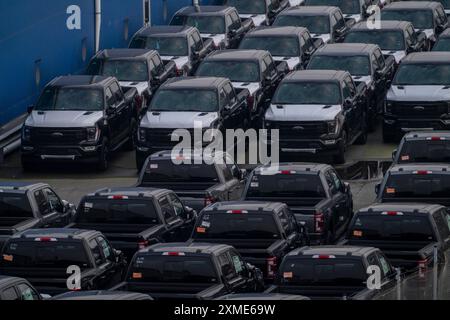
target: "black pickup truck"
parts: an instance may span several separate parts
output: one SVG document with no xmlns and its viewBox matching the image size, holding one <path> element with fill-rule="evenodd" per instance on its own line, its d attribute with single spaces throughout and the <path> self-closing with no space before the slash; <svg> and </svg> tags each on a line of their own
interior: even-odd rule
<svg viewBox="0 0 450 320">
<path fill-rule="evenodd" d="M 187 6 L 176 12 L 172 18 L 170 25 L 186 25 L 196 27 L 200 32 L 203 39 L 213 39 L 213 46 L 215 50 L 231 48 L 237 48 L 242 38 L 248 31 L 254 27 L 254 22 L 250 19 L 242 21 L 235 7 L 224 6 Z"/>
<path fill-rule="evenodd" d="M 379 248 L 395 267 L 399 267 L 408 272 L 425 272 L 433 267 L 434 259 L 434 246 L 437 246 L 439 270 L 448 258 L 450 246 L 450 220 L 445 207 L 432 204 L 403 204 L 387 203 L 385 204 L 375 204 L 359 210 L 355 215 L 344 239 L 341 244 L 345 245 L 366 246 L 371 246 Z"/>
<path fill-rule="evenodd" d="M 308 244 L 306 230 L 297 224 L 294 216 L 288 208 L 286 204 L 280 203 L 245 201 L 234 201 L 232 202 L 222 202 L 211 205 L 204 209 L 199 216 L 191 238 L 196 242 L 221 243 L 233 246 L 241 255 L 245 261 L 254 265 L 262 271 L 267 282 L 272 281 L 275 277 L 278 265 L 286 254 L 296 248 Z"/>
<path fill-rule="evenodd" d="M 262 290 L 264 284 L 261 270 L 243 261 L 238 252 L 231 246 L 220 244 L 196 243 L 172 243 L 170 244 L 157 244 L 140 251 L 135 255 L 129 267 L 125 282 L 110 289 L 147 293 L 155 299 L 196 299 L 205 300 L 214 299 L 223 295 L 233 293 L 257 292 Z"/>
<path fill-rule="evenodd" d="M 95 163 L 100 170 L 107 170 L 109 161 L 110 152 L 117 150 L 124 145 L 129 150 L 134 150 L 138 114 L 136 106 L 136 97 L 137 91 L 133 88 L 124 93 L 121 88 L 118 81 L 113 77 L 79 75 L 75 76 L 62 76 L 51 81 L 44 89 L 36 105 L 28 110 L 30 114 L 25 121 L 22 131 L 21 145 L 22 167 L 26 170 L 31 170 L 37 162 Z"/>
<path fill-rule="evenodd" d="M 286 203 L 294 214 L 297 222 L 306 226 L 311 242 L 323 243 L 329 244 L 338 239 L 345 230 L 353 215 L 353 203 L 351 191 L 349 185 L 341 181 L 333 167 L 323 164 L 309 164 L 305 163 L 289 164 L 282 163 L 277 166 L 261 166 L 255 169 L 249 177 L 243 196 L 243 200 L 273 201 Z"/>
<path fill-rule="evenodd" d="M 278 85 L 282 79 L 289 71 L 287 63 L 284 62 L 277 64 L 269 52 L 265 50 L 223 50 L 213 52 L 206 57 L 200 65 L 195 76 L 208 77 L 221 77 L 230 79 L 234 88 L 238 92 L 244 90 L 248 90 L 247 104 L 252 120 L 261 118 L 265 111 Z"/>
<path fill-rule="evenodd" d="M 166 64 L 164 64 L 158 52 L 154 50 L 138 49 L 110 49 L 99 51 L 91 60 L 87 70 L 87 74 L 116 77 L 120 84 L 124 93 L 132 88 L 137 89 L 136 102 L 137 109 L 143 109 L 147 108 L 153 94 L 161 84 L 171 77 L 175 75 L 175 62 L 170 61 Z"/>
<path fill-rule="evenodd" d="M 75 221 L 68 227 L 82 229 L 94 229 L 102 232 L 108 239 L 114 248 L 123 252 L 129 262 L 135 252 L 149 245 L 161 242 L 185 241 L 190 237 L 196 217 L 196 212 L 192 209 L 186 208 L 175 193 L 169 190 L 163 189 L 139 188 L 116 188 L 114 189 L 102 189 L 83 197 L 79 204 Z"/>
<path fill-rule="evenodd" d="M 49 185 L 41 183 L 36 184 L 17 182 L 2 182 L 0 185 L 0 250 L 8 238 L 17 233 L 28 229 L 54 227 L 64 227 L 72 221 L 76 210 L 75 206 L 66 201 L 61 199 L 52 189 Z"/>
<path fill-rule="evenodd" d="M 341 246 L 322 246 L 318 247 L 304 247 L 290 252 L 284 259 L 280 267 L 276 283 L 265 292 L 301 295 L 320 300 L 355 299 L 362 300 L 375 299 L 382 294 L 392 290 L 396 283 L 395 278 L 396 272 L 384 255 L 379 249 L 371 247 Z M 369 288 L 368 282 L 370 266 L 379 268 L 381 278 L 380 289 Z"/>
<path fill-rule="evenodd" d="M 30 300 L 43 300 L 44 297 L 40 295 L 37 291 L 26 279 L 14 277 L 2 276 L 0 274 L 0 301 Z"/>
<path fill-rule="evenodd" d="M 188 155 L 178 156 L 176 160 L 183 160 L 183 163 L 179 164 L 174 163 L 171 151 L 164 151 L 151 155 L 146 161 L 140 174 L 137 186 L 147 188 L 147 187 L 164 188 L 172 190 L 180 197 L 184 204 L 194 209 L 198 212 L 206 206 L 214 202 L 234 200 L 238 200 L 241 196 L 244 188 L 246 175 L 245 170 L 240 170 L 235 163 L 231 164 L 230 156 L 226 154 L 223 155 L 226 159 L 209 164 L 202 162 L 196 164 L 199 156 L 193 155 Z M 191 163 L 187 163 L 190 159 Z"/>
<path fill-rule="evenodd" d="M 51 228 L 47 229 L 31 229 L 12 236 L 4 245 L 0 262 L 0 274 L 26 278 L 40 293 L 52 295 L 62 293 L 70 289 L 79 290 L 105 289 L 120 282 L 126 263 L 121 252 L 112 248 L 104 236 L 97 231 L 74 229 L 62 229 Z M 76 270 L 68 267 L 79 267 L 80 272 L 79 276 L 80 284 L 77 278 Z M 71 274 L 74 278 L 70 278 Z"/>
</svg>

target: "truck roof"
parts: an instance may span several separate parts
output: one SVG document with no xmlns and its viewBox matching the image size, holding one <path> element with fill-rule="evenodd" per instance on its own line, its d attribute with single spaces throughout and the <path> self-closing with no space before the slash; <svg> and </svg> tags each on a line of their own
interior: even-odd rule
<svg viewBox="0 0 450 320">
<path fill-rule="evenodd" d="M 145 60 L 159 54 L 156 50 L 140 49 L 120 49 L 107 49 L 99 51 L 94 58 L 98 59 L 111 60 L 117 60 L 124 59 L 129 60 L 133 59 L 138 60 Z"/>
<path fill-rule="evenodd" d="M 344 246 L 342 245 L 327 245 L 325 246 L 320 246 L 304 247 L 296 249 L 290 252 L 287 256 L 317 255 L 323 255 L 346 256 L 363 257 L 373 252 L 379 250 L 373 247 Z"/>
<path fill-rule="evenodd" d="M 449 63 L 450 61 L 450 52 L 446 52 L 442 51 L 442 52 L 435 51 L 433 52 L 417 52 L 409 54 L 402 60 L 402 64 L 409 63 Z"/>
<path fill-rule="evenodd" d="M 360 54 L 369 55 L 375 51 L 379 46 L 374 44 L 352 43 L 336 43 L 334 44 L 327 44 L 317 50 L 313 55 L 337 55 L 348 56 Z"/>
<path fill-rule="evenodd" d="M 282 81 L 285 82 L 309 81 L 316 81 L 321 82 L 334 81 L 339 82 L 343 81 L 345 77 L 349 75 L 348 71 L 336 70 L 298 70 L 300 71 L 295 71 L 288 74 Z"/>
<path fill-rule="evenodd" d="M 61 76 L 54 79 L 46 86 L 67 87 L 86 87 L 99 88 L 103 88 L 109 84 L 111 80 L 116 79 L 112 77 L 99 76 L 95 75 L 94 76 L 88 75 L 70 75 L 66 76 Z"/>
<path fill-rule="evenodd" d="M 1 182 L 0 183 L 0 192 L 6 192 L 4 191 L 19 193 L 25 193 L 29 190 L 44 187 L 49 185 L 42 183 L 17 182 L 15 181 L 3 181 Z"/>
<path fill-rule="evenodd" d="M 380 28 L 374 29 L 369 27 L 366 21 L 364 21 L 357 23 L 351 28 L 350 32 L 353 31 L 360 31 L 375 30 L 373 31 L 382 30 L 405 30 L 410 24 L 411 26 L 411 22 L 406 21 L 386 20 L 381 20 L 380 23 Z"/>
<path fill-rule="evenodd" d="M 7 276 L 0 275 L 0 288 L 4 287 L 5 286 L 9 285 L 18 281 L 22 281 L 25 279 L 17 277 Z"/>
<path fill-rule="evenodd" d="M 92 290 L 90 291 L 72 291 L 68 292 L 52 297 L 52 300 L 129 300 L 152 299 L 149 295 L 141 293 L 122 291 L 97 290 Z"/>
<path fill-rule="evenodd" d="M 189 15 L 193 16 L 198 15 L 209 15 L 211 16 L 224 15 L 229 12 L 235 10 L 234 7 L 224 6 L 218 6 L 209 5 L 205 6 L 187 6 L 182 8 L 174 14 L 177 15 Z"/>
<path fill-rule="evenodd" d="M 404 135 L 403 140 L 411 141 L 418 140 L 425 140 L 428 138 L 430 139 L 434 137 L 445 138 L 449 138 L 450 140 L 450 131 L 411 131 Z"/>
<path fill-rule="evenodd" d="M 169 89 L 217 89 L 221 87 L 225 83 L 229 82 L 230 80 L 226 78 L 216 77 L 179 77 L 175 78 L 172 78 L 166 81 L 160 88 Z"/>
<path fill-rule="evenodd" d="M 263 59 L 269 52 L 265 50 L 261 50 L 245 49 L 246 50 L 238 49 L 229 49 L 227 50 L 220 50 L 211 52 L 204 60 L 223 61 L 235 60 L 238 61 L 245 60 L 249 60 L 258 61 Z"/>
<path fill-rule="evenodd" d="M 233 248 L 231 246 L 223 244 L 218 244 L 195 242 L 183 242 L 179 243 L 175 242 L 173 243 L 164 243 L 156 244 L 140 250 L 139 253 L 156 253 L 173 252 L 177 252 L 197 254 L 202 254 L 209 255 L 226 249 Z"/>
<path fill-rule="evenodd" d="M 318 15 L 327 16 L 339 9 L 338 7 L 334 6 L 299 6 L 297 7 L 291 7 L 281 12 L 279 15 Z"/>
<path fill-rule="evenodd" d="M 279 171 L 289 170 L 293 171 L 302 172 L 312 172 L 317 173 L 326 169 L 330 168 L 330 165 L 325 164 L 311 163 L 281 163 L 276 165 Z M 271 168 L 273 167 L 269 164 L 265 165 L 262 165 L 256 168 L 255 167 L 254 173 L 259 174 L 263 171 Z"/>
<path fill-rule="evenodd" d="M 153 198 L 171 191 L 167 189 L 152 188 L 132 187 L 122 187 L 120 188 L 108 188 L 100 189 L 92 193 L 85 195 L 88 197 L 100 197 L 119 196 L 117 195 L 132 197 L 148 197 Z"/>
<path fill-rule="evenodd" d="M 78 240 L 86 238 L 94 234 L 98 234 L 98 231 L 90 230 L 75 229 L 63 228 L 45 228 L 41 229 L 31 229 L 21 232 L 14 234 L 10 239 L 32 239 L 42 237 L 49 237 L 59 239 L 78 239 Z"/>
<path fill-rule="evenodd" d="M 238 210 L 255 211 L 259 212 L 264 211 L 269 212 L 273 212 L 281 208 L 286 207 L 286 204 L 279 202 L 257 201 L 227 201 L 223 202 L 218 202 L 211 205 L 204 209 L 203 208 L 203 212 L 218 211 Z"/>
<path fill-rule="evenodd" d="M 139 30 L 136 34 L 136 35 L 141 36 L 148 37 L 156 35 L 161 36 L 179 36 L 181 35 L 186 36 L 194 30 L 195 30 L 195 28 L 191 26 L 147 26 L 149 27 L 144 27 Z"/>
<path fill-rule="evenodd" d="M 400 2 L 393 2 L 387 5 L 383 8 L 383 11 L 394 10 L 405 10 L 424 9 L 433 9 L 442 5 L 438 2 L 428 1 L 402 1 Z"/>
<path fill-rule="evenodd" d="M 416 171 L 431 171 L 434 173 L 438 172 L 442 173 L 446 173 L 450 174 L 450 164 L 444 163 L 407 163 L 403 164 L 397 164 L 392 166 L 388 171 L 391 173 L 399 173 L 403 172 L 406 173 L 410 173 Z"/>
<path fill-rule="evenodd" d="M 443 206 L 436 204 L 412 203 L 377 203 L 379 204 L 374 204 L 364 208 L 358 209 L 358 213 L 386 212 L 395 211 L 407 213 L 430 214 L 432 214 L 438 210 L 444 208 Z"/>
<path fill-rule="evenodd" d="M 274 36 L 278 36 L 282 37 L 289 36 L 298 36 L 306 32 L 308 32 L 308 29 L 304 27 L 284 26 L 276 27 L 278 26 L 273 26 L 267 27 L 263 26 L 252 30 L 247 33 L 245 37 L 255 37 Z"/>
</svg>

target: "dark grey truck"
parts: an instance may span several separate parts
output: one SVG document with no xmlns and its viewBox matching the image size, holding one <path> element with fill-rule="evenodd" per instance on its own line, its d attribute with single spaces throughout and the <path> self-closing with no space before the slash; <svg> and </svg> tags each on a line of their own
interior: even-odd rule
<svg viewBox="0 0 450 320">
<path fill-rule="evenodd" d="M 61 199 L 52 189 L 49 185 L 41 183 L 36 184 L 16 182 L 4 182 L 0 184 L 0 250 L 6 241 L 13 235 L 19 232 L 35 228 L 62 227 L 70 223 L 75 213 L 75 206 L 66 201 Z"/>
<path fill-rule="evenodd" d="M 102 232 L 108 239 L 115 249 L 121 250 L 125 255 L 129 262 L 135 252 L 154 243 L 167 242 L 185 241 L 190 237 L 196 217 L 196 213 L 193 209 L 185 207 L 174 192 L 164 189 L 142 188 L 115 188 L 113 189 L 102 189 L 83 197 L 79 204 L 75 221 L 68 227 L 82 229 L 94 229 Z"/>
<path fill-rule="evenodd" d="M 181 161 L 181 164 L 174 164 L 171 151 L 163 151 L 154 154 L 147 159 L 140 174 L 137 186 L 147 188 L 147 187 L 164 188 L 172 190 L 178 195 L 185 205 L 190 207 L 198 212 L 208 205 L 214 202 L 234 200 L 240 199 L 245 183 L 245 170 L 240 170 L 236 164 L 232 163 L 229 155 L 223 155 L 224 159 L 221 161 L 215 161 L 214 164 L 205 164 L 199 156 L 189 155 L 177 156 L 175 160 Z M 195 163 L 200 160 L 200 164 Z"/>
<path fill-rule="evenodd" d="M 311 242 L 325 244 L 329 244 L 337 240 L 345 230 L 353 215 L 353 201 L 349 185 L 341 181 L 333 167 L 323 164 L 310 164 L 306 163 L 288 164 L 281 163 L 278 167 L 262 166 L 255 169 L 249 177 L 242 199 L 246 200 L 269 201 L 286 203 L 294 214 L 298 223 L 304 225 L 307 229 Z"/>
<path fill-rule="evenodd" d="M 371 246 L 379 248 L 395 267 L 400 267 L 406 272 L 425 272 L 433 267 L 434 259 L 434 246 L 437 246 L 437 261 L 439 270 L 445 263 L 449 256 L 450 240 L 450 220 L 445 207 L 432 204 L 405 204 L 388 203 L 384 204 L 376 204 L 359 210 L 352 221 L 342 245 Z"/>
<path fill-rule="evenodd" d="M 129 267 L 125 281 L 115 286 L 111 290 L 129 291 L 147 293 L 157 300 L 177 299 L 198 300 L 214 299 L 226 294 L 237 293 L 257 292 L 263 289 L 263 280 L 261 272 L 258 268 L 244 262 L 238 252 L 231 246 L 220 244 L 196 243 L 172 243 L 170 244 L 158 244 L 139 251 L 134 257 Z"/>
<path fill-rule="evenodd" d="M 285 203 L 279 203 L 252 201 L 235 201 L 231 202 L 221 202 L 209 206 L 202 211 L 194 228 L 191 239 L 196 242 L 220 243 L 231 245 L 239 252 L 245 261 L 257 267 L 263 272 L 266 282 L 273 281 L 278 267 L 284 256 L 293 249 L 308 244 L 306 231 L 303 227 L 297 224 L 294 216 Z"/>
</svg>

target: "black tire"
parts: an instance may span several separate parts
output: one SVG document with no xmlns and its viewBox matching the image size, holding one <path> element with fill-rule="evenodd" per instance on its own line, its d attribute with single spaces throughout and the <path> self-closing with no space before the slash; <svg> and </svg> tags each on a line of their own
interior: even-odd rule
<svg viewBox="0 0 450 320">
<path fill-rule="evenodd" d="M 363 123 L 362 131 L 360 135 L 355 142 L 356 144 L 361 145 L 365 145 L 367 142 L 367 134 L 368 130 L 367 117 L 365 113 L 363 116 L 363 120 L 366 123 Z"/>
<path fill-rule="evenodd" d="M 130 136 L 124 147 L 126 151 L 131 151 L 135 150 L 136 145 L 137 131 L 137 123 L 135 119 L 133 119 L 130 124 L 131 130 Z"/>
<path fill-rule="evenodd" d="M 342 141 L 340 146 L 339 147 L 337 154 L 333 156 L 333 162 L 336 164 L 341 164 L 345 163 L 345 154 L 347 142 L 347 133 L 345 129 L 342 133 Z"/>
<path fill-rule="evenodd" d="M 102 145 L 97 166 L 100 171 L 105 171 L 108 169 L 109 165 L 109 150 L 107 140 L 104 140 L 103 144 Z"/>
</svg>

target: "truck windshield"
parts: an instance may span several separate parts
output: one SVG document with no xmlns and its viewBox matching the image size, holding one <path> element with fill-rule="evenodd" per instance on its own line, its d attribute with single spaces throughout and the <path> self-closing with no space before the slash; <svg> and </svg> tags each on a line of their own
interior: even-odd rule
<svg viewBox="0 0 450 320">
<path fill-rule="evenodd" d="M 219 110 L 217 93 L 213 90 L 191 89 L 172 89 L 174 90 L 166 89 L 158 90 L 150 105 L 150 111 L 176 111 L 199 112 L 216 112 Z"/>
<path fill-rule="evenodd" d="M 450 51 L 450 38 L 442 38 L 438 40 L 438 41 L 433 48 L 433 51 Z"/>
<path fill-rule="evenodd" d="M 300 46 L 299 41 L 297 37 L 284 36 L 280 37 L 262 36 L 257 37 L 245 37 L 241 43 L 239 49 L 245 49 L 266 50 L 270 52 L 272 56 L 293 57 L 300 57 Z"/>
<path fill-rule="evenodd" d="M 336 83 L 302 82 L 292 83 L 294 82 L 287 82 L 281 84 L 276 91 L 271 104 L 295 104 L 299 105 L 304 104 L 334 105 L 341 104 L 341 94 L 339 85 Z"/>
<path fill-rule="evenodd" d="M 344 14 L 360 14 L 361 12 L 361 8 L 360 1 L 358 0 L 306 0 L 305 5 L 308 6 L 334 6 L 339 7 Z"/>
<path fill-rule="evenodd" d="M 3 267 L 32 268 L 63 268 L 65 269 L 71 265 L 76 265 L 83 269 L 90 267 L 90 264 L 84 247 L 80 242 L 68 241 L 48 241 L 44 242 L 31 240 L 29 241 L 12 241 L 4 248 L 3 255 L 8 257 L 8 259 L 3 259 Z"/>
<path fill-rule="evenodd" d="M 240 14 L 266 14 L 266 0 L 250 0 L 252 1 L 244 0 L 226 0 L 225 5 L 233 7 L 235 7 Z"/>
<path fill-rule="evenodd" d="M 365 31 L 359 31 L 349 32 L 345 38 L 344 43 L 368 43 L 377 44 L 382 50 L 399 51 L 405 50 L 405 45 L 404 36 L 402 31 L 373 30 L 369 30 Z"/>
<path fill-rule="evenodd" d="M 137 37 L 130 43 L 130 48 L 137 48 L 157 50 L 161 56 L 188 56 L 188 51 L 187 42 L 186 38 L 180 37 Z"/>
<path fill-rule="evenodd" d="M 437 85 L 439 86 L 450 85 L 450 63 L 421 63 L 419 64 L 401 64 L 397 72 L 393 82 L 396 85 Z"/>
<path fill-rule="evenodd" d="M 162 255 L 139 255 L 134 260 L 130 269 L 128 281 L 133 283 L 140 282 L 167 283 L 171 283 L 214 284 L 219 282 L 215 269 L 209 257 L 196 257 L 181 255 L 183 256 L 168 256 Z"/>
<path fill-rule="evenodd" d="M 103 65 L 103 76 L 109 76 L 116 77 L 120 81 L 139 81 L 143 82 L 149 80 L 148 69 L 147 63 L 144 61 L 137 61 L 115 60 L 106 60 Z"/>
<path fill-rule="evenodd" d="M 399 215 L 391 216 L 372 213 L 365 215 L 366 214 L 358 215 L 353 225 L 349 229 L 347 238 L 353 240 L 370 240 L 393 241 L 423 241 L 430 242 L 434 241 L 433 231 L 428 216 Z"/>
<path fill-rule="evenodd" d="M 363 287 L 367 277 L 363 263 L 361 259 L 347 258 L 317 259 L 310 257 L 305 257 L 301 258 L 287 258 L 281 267 L 280 273 L 282 286 L 330 286 L 334 287 L 341 286 L 349 287 L 350 286 Z"/>
<path fill-rule="evenodd" d="M 280 15 L 275 21 L 273 25 L 276 26 L 285 26 L 304 27 L 308 29 L 311 34 L 330 34 L 330 29 L 329 20 L 328 16 L 321 16 L 299 15 Z"/>
<path fill-rule="evenodd" d="M 103 91 L 95 89 L 73 88 L 67 88 L 46 88 L 40 97 L 34 110 L 41 111 L 99 111 L 103 110 L 104 103 L 103 98 Z"/>
<path fill-rule="evenodd" d="M 308 69 L 337 70 L 342 70 L 347 71 L 353 76 L 364 76 L 371 75 L 370 61 L 368 56 L 341 56 L 319 55 L 314 55 L 308 65 Z"/>
<path fill-rule="evenodd" d="M 386 186 L 383 191 L 383 199 L 387 199 L 408 198 L 412 199 L 419 198 L 450 198 L 450 176 L 443 174 L 398 174 L 392 175 L 392 174 L 387 178 Z"/>
<path fill-rule="evenodd" d="M 434 21 L 433 14 L 432 10 L 424 9 L 420 10 L 408 10 L 401 9 L 397 10 L 381 10 L 381 19 L 383 20 L 406 21 L 411 22 L 416 30 L 419 29 L 434 29 Z"/>
<path fill-rule="evenodd" d="M 220 16 L 189 16 L 186 20 L 186 25 L 196 27 L 201 33 L 206 34 L 225 34 L 225 22 L 224 17 Z"/>
<path fill-rule="evenodd" d="M 229 78 L 233 82 L 260 82 L 260 75 L 258 63 L 254 62 L 239 61 L 233 60 L 235 61 L 206 61 L 201 64 L 198 69 L 196 73 L 197 76 L 205 76 L 220 77 Z"/>
<path fill-rule="evenodd" d="M 213 214 L 205 213 L 202 217 L 193 233 L 193 238 L 196 239 L 280 239 L 280 232 L 272 215 L 251 213 L 252 214 L 214 213 Z"/>
<path fill-rule="evenodd" d="M 184 164 L 176 165 L 170 160 L 166 161 L 150 161 L 145 171 L 143 180 L 146 182 L 162 182 L 160 183 L 169 182 L 218 182 L 219 179 L 214 165 L 200 164 Z"/>
<path fill-rule="evenodd" d="M 92 223 L 115 224 L 136 224 L 155 225 L 160 223 L 159 219 L 152 201 L 132 200 L 97 199 L 93 198 L 88 198 L 79 205 L 77 216 L 77 223 Z"/>
<path fill-rule="evenodd" d="M 403 146 L 399 152 L 398 163 L 421 162 L 450 162 L 450 140 L 424 141 L 426 140 L 410 140 L 404 142 Z"/>
<path fill-rule="evenodd" d="M 23 194 L 18 194 L 1 192 L 0 195 L 0 225 L 2 225 L 1 220 L 3 218 L 29 218 L 33 217 L 33 213 L 27 197 L 27 196 Z"/>
<path fill-rule="evenodd" d="M 274 175 L 254 175 L 247 191 L 246 197 L 249 198 L 272 197 L 296 197 L 325 198 L 325 192 L 321 181 L 318 175 L 309 175 L 291 174 L 287 175 L 281 174 L 276 174 Z"/>
</svg>

